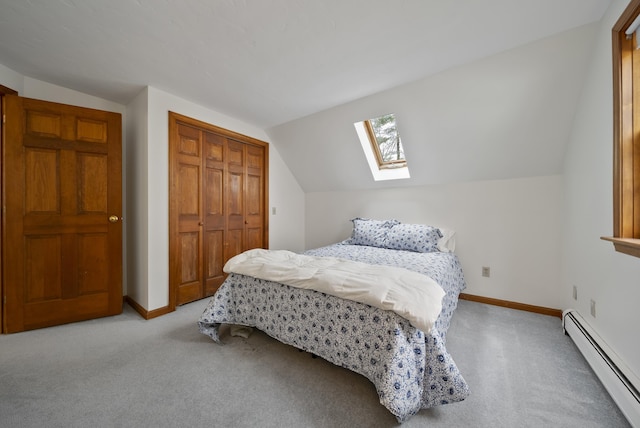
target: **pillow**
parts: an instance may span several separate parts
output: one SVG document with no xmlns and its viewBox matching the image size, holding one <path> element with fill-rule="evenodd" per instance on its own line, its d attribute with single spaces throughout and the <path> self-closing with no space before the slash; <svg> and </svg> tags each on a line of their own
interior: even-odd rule
<svg viewBox="0 0 640 428">
<path fill-rule="evenodd" d="M 380 247 L 385 247 L 386 233 L 391 227 L 400 223 L 398 220 L 374 220 L 363 218 L 355 218 L 351 220 L 353 223 L 353 231 L 351 237 L 347 241 L 348 244 Z"/>
<path fill-rule="evenodd" d="M 438 242 L 438 247 L 439 251 L 444 252 L 455 252 L 455 236 L 456 232 L 454 230 L 443 228 L 439 228 L 443 236 Z"/>
<path fill-rule="evenodd" d="M 418 252 L 426 253 L 439 251 L 438 245 L 439 241 L 443 236 L 439 228 L 431 226 L 419 224 L 397 224 L 386 230 L 386 240 L 384 244 L 385 248 Z"/>
</svg>

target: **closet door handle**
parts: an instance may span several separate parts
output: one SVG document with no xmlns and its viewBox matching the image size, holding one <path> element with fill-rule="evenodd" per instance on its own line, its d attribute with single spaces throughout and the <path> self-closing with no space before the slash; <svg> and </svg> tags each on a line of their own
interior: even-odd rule
<svg viewBox="0 0 640 428">
<path fill-rule="evenodd" d="M 112 223 L 117 223 L 120 219 L 119 217 L 115 215 L 111 215 L 110 217 L 109 215 L 108 221 Z"/>
</svg>

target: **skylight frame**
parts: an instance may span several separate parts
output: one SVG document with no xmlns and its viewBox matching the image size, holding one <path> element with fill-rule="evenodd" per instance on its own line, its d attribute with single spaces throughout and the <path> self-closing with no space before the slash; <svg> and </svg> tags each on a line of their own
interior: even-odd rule
<svg viewBox="0 0 640 428">
<path fill-rule="evenodd" d="M 400 168 L 407 167 L 407 162 L 404 156 L 404 150 L 394 114 L 391 113 L 371 119 L 363 120 L 363 124 L 366 131 L 369 142 L 378 164 L 378 168 L 381 169 Z M 382 153 L 381 153 L 377 137 L 371 121 L 380 118 L 387 116 L 393 116 L 393 126 L 397 135 L 399 145 L 402 151 L 403 159 L 389 160 L 384 160 Z"/>
<path fill-rule="evenodd" d="M 403 165 L 397 162 L 391 167 L 381 167 L 379 159 L 376 155 L 375 147 L 377 143 L 373 144 L 366 123 L 369 120 L 363 120 L 354 123 L 354 127 L 365 156 L 368 165 L 374 180 L 375 181 L 382 181 L 402 179 L 411 179 L 406 158 Z M 397 130 L 397 121 L 396 123 L 396 132 Z M 403 156 L 404 154 L 404 146 L 403 148 Z M 385 115 L 377 117 L 384 117 Z M 375 120 L 376 118 L 370 119 Z"/>
</svg>

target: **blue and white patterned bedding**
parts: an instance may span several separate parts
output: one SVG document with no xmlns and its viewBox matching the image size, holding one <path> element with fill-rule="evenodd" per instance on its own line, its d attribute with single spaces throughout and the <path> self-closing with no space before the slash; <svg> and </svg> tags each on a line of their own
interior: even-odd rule
<svg viewBox="0 0 640 428">
<path fill-rule="evenodd" d="M 455 363 L 445 348 L 446 334 L 460 293 L 465 287 L 462 269 L 455 254 L 438 252 L 420 253 L 341 243 L 307 251 L 309 255 L 339 257 L 373 264 L 397 266 L 426 274 L 442 286 L 446 294 L 443 300 L 443 309 L 433 329 L 426 335 L 395 313 L 311 290 L 300 289 L 277 283 L 232 273 L 212 298 L 198 322 L 201 332 L 220 343 L 219 330 L 222 323 L 255 327 L 282 342 L 317 355 L 337 365 L 342 366 L 365 376 L 375 384 L 381 403 L 402 423 L 421 409 L 463 400 L 468 396 L 468 388 Z"/>
</svg>

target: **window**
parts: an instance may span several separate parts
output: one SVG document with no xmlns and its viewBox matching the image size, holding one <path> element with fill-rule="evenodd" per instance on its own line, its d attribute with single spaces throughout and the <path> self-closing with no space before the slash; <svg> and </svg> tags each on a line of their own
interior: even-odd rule
<svg viewBox="0 0 640 428">
<path fill-rule="evenodd" d="M 410 178 L 409 173 L 400 136 L 396 122 L 395 116 L 393 113 L 355 123 L 356 130 L 371 170 L 375 180 L 384 180 L 404 178 Z"/>
<path fill-rule="evenodd" d="M 364 121 L 365 126 L 370 144 L 371 144 L 377 159 L 378 165 L 380 169 L 406 166 L 406 162 L 400 137 L 397 128 L 394 114 L 388 114 L 383 116 Z"/>
<path fill-rule="evenodd" d="M 613 45 L 613 56 L 614 134 L 614 218 L 613 237 L 602 238 L 613 242 L 616 250 L 640 258 L 640 52 L 637 48 L 638 44 L 638 28 L 640 24 L 640 0 L 632 0 L 612 29 Z"/>
</svg>

